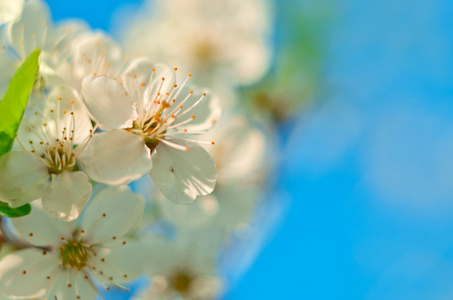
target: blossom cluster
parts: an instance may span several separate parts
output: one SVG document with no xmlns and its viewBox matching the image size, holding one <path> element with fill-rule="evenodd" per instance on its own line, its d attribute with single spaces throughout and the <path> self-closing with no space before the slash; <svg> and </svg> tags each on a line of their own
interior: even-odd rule
<svg viewBox="0 0 453 300">
<path fill-rule="evenodd" d="M 146 9 L 133 23 L 127 24 L 122 46 L 102 32 L 94 31 L 81 21 L 69 21 L 53 25 L 48 7 L 40 0 L 11 0 L 0 2 L 0 99 L 5 94 L 16 71 L 31 53 L 40 48 L 39 69 L 11 151 L 0 156 L 0 201 L 15 209 L 31 203 L 32 211 L 28 215 L 10 219 L 2 218 L 1 227 L 3 242 L 0 254 L 0 299 L 109 299 L 116 290 L 129 290 L 129 285 L 140 278 L 147 278 L 148 286 L 136 293 L 130 293 L 131 299 L 212 299 L 218 297 L 228 284 L 219 271 L 219 257 L 234 235 L 245 235 L 260 197 L 260 187 L 266 179 L 266 136 L 242 113 L 238 113 L 236 87 L 258 80 L 267 71 L 270 54 L 266 41 L 269 29 L 268 18 L 250 18 L 249 11 L 256 11 L 260 17 L 269 13 L 265 0 L 219 1 L 195 0 L 188 6 L 184 0 L 156 1 L 152 13 Z M 226 29 L 225 23 L 235 26 Z M 220 11 L 223 18 L 215 17 Z"/>
</svg>

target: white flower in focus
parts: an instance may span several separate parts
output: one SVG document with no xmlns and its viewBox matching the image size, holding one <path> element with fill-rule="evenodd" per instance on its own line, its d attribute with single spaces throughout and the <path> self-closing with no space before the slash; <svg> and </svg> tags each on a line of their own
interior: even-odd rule
<svg viewBox="0 0 453 300">
<path fill-rule="evenodd" d="M 87 175 L 78 170 L 77 162 L 79 155 L 92 135 L 92 129 L 91 122 L 75 91 L 68 87 L 57 87 L 49 96 L 46 103 L 33 103 L 24 116 L 16 140 L 16 145 L 20 146 L 23 151 L 12 151 L 0 157 L 0 180 L 2 184 L 0 188 L 0 200 L 8 203 L 12 207 L 18 207 L 41 197 L 44 208 L 55 217 L 69 221 L 77 218 L 90 198 L 92 186 Z"/>
<path fill-rule="evenodd" d="M 145 59 L 134 61 L 119 81 L 105 76 L 90 76 L 84 79 L 82 85 L 82 94 L 89 111 L 102 125 L 113 129 L 106 132 L 95 135 L 82 155 L 87 174 L 94 180 L 109 184 L 125 184 L 137 179 L 148 172 L 156 185 L 167 198 L 178 203 L 192 203 L 198 195 L 208 195 L 214 188 L 217 176 L 214 162 L 206 150 L 196 141 L 189 139 L 190 135 L 203 133 L 214 125 L 220 117 L 220 109 L 214 97 L 186 86 L 189 76 L 179 88 L 175 83 L 175 71 L 165 65 L 153 64 Z"/>
<path fill-rule="evenodd" d="M 99 283 L 109 291 L 109 286 L 119 286 L 132 280 L 140 275 L 145 254 L 140 243 L 125 239 L 125 235 L 135 227 L 143 212 L 144 200 L 140 195 L 132 193 L 127 187 L 112 187 L 104 190 L 97 195 L 89 205 L 83 215 L 80 225 L 56 220 L 35 206 L 30 215 L 12 220 L 14 226 L 21 236 L 33 245 L 46 248 L 30 248 L 14 252 L 4 257 L 0 262 L 0 289 L 6 296 L 16 298 L 31 298 L 69 300 L 85 299 L 90 300 L 95 300 L 98 293 L 95 283 Z"/>
<path fill-rule="evenodd" d="M 263 76 L 269 67 L 271 54 L 270 46 L 271 22 L 269 0 L 194 0 L 190 1 L 182 0 L 162 0 L 155 2 L 129 24 L 124 32 L 123 41 L 125 51 L 132 56 L 146 56 L 173 65 L 181 66 L 181 70 L 190 70 L 199 75 L 196 82 L 212 85 L 217 80 L 241 85 L 255 82 Z"/>
</svg>

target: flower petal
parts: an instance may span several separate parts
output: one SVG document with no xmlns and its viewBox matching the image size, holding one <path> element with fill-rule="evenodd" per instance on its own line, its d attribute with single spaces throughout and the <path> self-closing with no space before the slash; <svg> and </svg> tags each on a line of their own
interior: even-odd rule
<svg viewBox="0 0 453 300">
<path fill-rule="evenodd" d="M 43 208 L 50 214 L 56 218 L 67 221 L 71 221 L 77 219 L 87 203 L 91 195 L 92 189 L 92 185 L 88 177 L 85 173 L 79 171 L 75 172 L 65 171 L 60 174 L 52 174 L 51 185 L 42 193 L 42 200 Z"/>
<path fill-rule="evenodd" d="M 47 121 L 47 125 L 55 137 L 61 137 L 61 132 L 57 132 L 57 129 L 68 128 L 68 131 L 73 129 L 75 133 L 67 133 L 68 136 L 73 136 L 73 143 L 76 145 L 82 143 L 91 135 L 92 125 L 87 111 L 76 91 L 72 88 L 68 86 L 61 86 L 54 89 L 48 98 L 45 112 L 44 113 Z M 60 114 L 58 119 L 56 114 Z M 58 127 L 55 125 L 59 121 Z"/>
<path fill-rule="evenodd" d="M 46 165 L 39 159 L 24 151 L 11 151 L 0 157 L 0 180 L 1 184 L 0 193 L 0 200 L 6 202 L 12 207 L 18 207 L 38 198 L 46 187 L 49 176 Z"/>
<path fill-rule="evenodd" d="M 260 168 L 263 164 L 265 149 L 265 137 L 261 132 L 250 125 L 245 118 L 236 116 L 220 123 L 212 130 L 202 137 L 205 139 L 213 139 L 216 143 L 214 147 L 210 145 L 206 148 L 211 154 L 217 166 L 218 174 L 218 182 L 227 182 L 233 180 L 251 180 L 255 179 L 253 175 L 258 175 Z"/>
<path fill-rule="evenodd" d="M 25 240 L 34 245 L 39 246 L 57 245 L 60 241 L 60 238 L 69 236 L 72 232 L 72 228 L 70 223 L 58 220 L 54 218 L 47 213 L 40 207 L 36 205 L 33 205 L 31 213 L 23 217 L 11 219 L 13 225 L 16 230 Z"/>
<path fill-rule="evenodd" d="M 211 193 L 215 186 L 217 176 L 214 162 L 206 150 L 196 143 L 185 141 L 178 141 L 179 145 L 190 147 L 188 152 L 177 150 L 167 145 L 160 143 L 156 149 L 156 154 L 152 157 L 153 163 L 153 167 L 150 172 L 152 180 L 161 191 L 165 197 L 172 201 L 179 203 L 192 203 L 198 195 L 205 195 Z"/>
<path fill-rule="evenodd" d="M 104 260 L 101 264 L 102 270 L 106 278 L 113 277 L 115 283 L 119 283 L 121 284 L 130 282 L 143 274 L 145 269 L 144 262 L 149 258 L 151 249 L 146 242 L 144 242 L 133 240 L 126 240 L 127 242 L 125 245 L 112 249 L 108 254 L 104 256 Z M 112 282 L 107 281 L 105 284 L 110 285 Z"/>
<path fill-rule="evenodd" d="M 134 105 L 134 100 L 128 93 L 118 80 L 104 76 L 92 76 L 85 77 L 82 82 L 82 92 L 83 98 L 88 109 L 95 119 L 107 126 L 113 128 L 127 128 L 132 126 L 132 122 L 138 117 Z"/>
<path fill-rule="evenodd" d="M 61 276 L 60 280 L 51 293 L 47 295 L 46 299 L 67 299 L 72 300 L 83 299 L 92 300 L 96 299 L 96 291 L 90 281 L 84 278 L 84 273 L 76 270 L 67 270 L 65 276 Z"/>
<path fill-rule="evenodd" d="M 109 187 L 100 192 L 92 201 L 88 206 L 82 218 L 82 228 L 86 231 L 87 237 L 91 243 L 98 243 L 104 241 L 111 241 L 115 236 L 118 240 L 133 229 L 140 220 L 143 213 L 144 205 L 144 198 L 139 194 L 132 193 L 127 186 L 121 186 L 119 187 Z"/>
<path fill-rule="evenodd" d="M 57 256 L 51 253 L 44 254 L 43 250 L 39 250 L 35 248 L 31 248 L 23 250 L 17 251 L 4 257 L 0 262 L 0 288 L 3 294 L 9 297 L 18 298 L 40 298 L 45 294 L 46 290 L 52 286 L 56 277 L 52 276 L 55 272 L 56 268 L 59 268 L 59 262 Z M 50 275 L 50 279 L 46 278 Z"/>
<path fill-rule="evenodd" d="M 79 157 L 79 161 L 84 163 L 86 173 L 93 179 L 99 182 L 115 185 L 128 183 L 139 178 L 151 170 L 152 164 L 150 151 L 146 146 L 142 137 L 128 132 L 124 130 L 118 130 L 114 129 L 106 132 L 94 135 L 86 148 Z"/>
<path fill-rule="evenodd" d="M 143 99 L 144 103 L 155 99 L 151 97 L 156 97 L 159 91 L 163 96 L 166 92 L 170 92 L 175 82 L 175 75 L 173 69 L 163 64 L 155 64 L 145 57 L 141 59 L 138 59 L 132 62 L 122 77 L 125 87 L 136 103 L 140 103 L 140 98 L 144 92 L 142 85 L 144 83 L 145 92 L 151 96 L 150 98 Z"/>
<path fill-rule="evenodd" d="M 2 8 L 0 11 L 0 25 L 6 23 L 10 22 L 13 19 L 21 12 L 24 2 L 24 0 L 2 0 L 4 1 L 0 1 Z"/>
<path fill-rule="evenodd" d="M 73 59 L 70 64 L 70 68 L 71 72 L 63 75 L 64 79 L 69 79 L 71 83 L 76 89 L 80 91 L 83 78 L 92 74 L 103 75 L 115 78 L 123 67 L 124 61 L 121 48 L 110 38 L 104 34 L 99 32 L 87 32 L 79 37 L 73 44 L 75 45 L 72 50 L 73 52 Z"/>
<path fill-rule="evenodd" d="M 8 24 L 8 34 L 11 45 L 23 60 L 32 52 L 36 49 L 42 49 L 45 44 L 46 40 L 47 31 L 50 30 L 48 23 L 50 13 L 46 4 L 41 1 L 31 0 L 24 3 L 22 14 L 13 22 Z"/>
</svg>

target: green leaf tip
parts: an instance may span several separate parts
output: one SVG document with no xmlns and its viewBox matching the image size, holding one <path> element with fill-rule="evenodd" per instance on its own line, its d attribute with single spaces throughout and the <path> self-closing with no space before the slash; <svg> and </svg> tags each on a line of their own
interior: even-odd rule
<svg viewBox="0 0 453 300">
<path fill-rule="evenodd" d="M 4 202 L 0 202 L 0 216 L 4 217 L 13 218 L 21 217 L 30 214 L 31 210 L 31 206 L 30 204 L 26 204 L 22 206 L 15 208 L 11 208 L 8 204 Z"/>
<path fill-rule="evenodd" d="M 42 50 L 38 49 L 29 55 L 18 69 L 13 77 L 3 98 L 0 103 L 0 156 L 10 151 L 12 146 L 29 98 L 33 88 L 39 67 L 39 56 Z"/>
</svg>

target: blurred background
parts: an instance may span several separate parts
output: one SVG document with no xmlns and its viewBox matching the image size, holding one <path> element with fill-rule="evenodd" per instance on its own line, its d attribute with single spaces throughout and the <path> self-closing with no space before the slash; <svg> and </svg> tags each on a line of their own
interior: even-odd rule
<svg viewBox="0 0 453 300">
<path fill-rule="evenodd" d="M 228 300 L 247 299 L 453 299 L 453 17 L 453 2 L 446 0 L 365 1 L 361 0 L 317 1 L 288 0 L 271 2 L 262 16 L 267 18 L 263 27 L 269 42 L 269 65 L 263 68 L 261 77 L 238 89 L 242 105 L 264 129 L 271 141 L 269 146 L 276 160 L 265 202 L 257 211 L 254 228 L 261 229 L 250 242 L 239 246 L 235 259 L 239 261 L 235 270 L 225 266 L 225 272 L 233 278 L 233 284 L 223 297 Z M 48 0 L 54 21 L 70 18 L 83 18 L 93 28 L 103 30 L 120 41 L 125 29 L 136 17 L 146 1 L 94 0 L 64 1 Z"/>
</svg>

